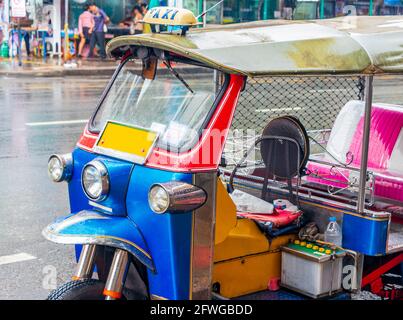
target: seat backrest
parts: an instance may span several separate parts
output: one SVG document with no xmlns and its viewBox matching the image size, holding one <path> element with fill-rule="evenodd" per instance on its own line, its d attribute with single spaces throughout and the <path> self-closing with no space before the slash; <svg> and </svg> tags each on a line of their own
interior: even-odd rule
<svg viewBox="0 0 403 320">
<path fill-rule="evenodd" d="M 402 164 L 399 165 L 394 162 L 399 161 L 399 154 L 403 150 L 395 150 L 400 148 L 397 143 L 398 139 L 402 135 L 403 121 L 403 107 L 388 105 L 377 104 L 373 105 L 371 126 L 370 131 L 370 142 L 368 160 L 368 167 L 376 169 L 388 169 L 392 167 L 395 169 L 399 169 L 403 174 L 403 168 Z M 351 143 L 349 150 L 353 156 L 353 164 L 359 167 L 361 160 L 361 153 L 364 125 L 364 119 L 361 117 Z M 392 154 L 394 155 L 395 160 L 391 164 Z"/>
<path fill-rule="evenodd" d="M 359 123 L 364 113 L 365 103 L 362 101 L 351 100 L 342 109 L 338 115 L 333 126 L 326 148 L 328 152 L 340 162 L 345 163 L 346 161 L 346 155 L 350 149 L 351 144 L 355 135 L 356 130 Z"/>
<path fill-rule="evenodd" d="M 389 169 L 398 172 L 403 173 L 403 166 L 401 165 L 403 158 L 403 107 L 394 105 L 378 104 L 374 104 L 372 109 L 371 120 L 370 144 L 368 162 L 369 167 L 375 169 Z M 361 153 L 364 125 L 364 118 L 365 102 L 354 100 L 347 103 L 340 112 L 335 122 L 326 148 L 329 153 L 338 160 L 343 163 L 348 162 L 346 158 L 347 153 L 351 153 L 353 159 L 352 166 L 359 167 L 361 160 Z"/>
</svg>

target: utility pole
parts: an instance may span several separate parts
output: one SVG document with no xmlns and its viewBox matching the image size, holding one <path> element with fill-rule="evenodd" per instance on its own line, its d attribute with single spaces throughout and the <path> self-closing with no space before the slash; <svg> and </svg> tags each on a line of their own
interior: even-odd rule
<svg viewBox="0 0 403 320">
<path fill-rule="evenodd" d="M 264 0 L 263 7 L 263 20 L 268 20 L 268 16 L 269 0 Z"/>
<path fill-rule="evenodd" d="M 204 12 L 203 7 L 204 9 L 204 0 L 198 0 L 198 15 L 200 15 Z M 203 19 L 198 22 L 203 22 L 204 20 L 204 18 L 202 17 L 200 18 Z"/>
<path fill-rule="evenodd" d="M 320 0 L 320 19 L 324 19 L 324 12 L 325 0 Z"/>
<path fill-rule="evenodd" d="M 203 4 L 203 11 L 201 12 L 206 12 L 207 10 L 207 2 L 206 0 L 202 0 Z M 203 28 L 205 28 L 207 24 L 207 17 L 206 13 L 203 17 Z"/>
<path fill-rule="evenodd" d="M 4 31 L 4 41 L 7 41 L 8 44 L 9 36 L 9 31 L 8 26 L 10 22 L 10 14 L 9 9 L 10 11 L 10 4 L 9 0 L 4 0 L 4 18 L 5 22 Z"/>
<path fill-rule="evenodd" d="M 68 63 L 67 62 L 69 59 L 69 33 L 68 18 L 69 4 L 69 0 L 65 0 L 65 13 L 64 32 L 64 63 Z"/>
</svg>

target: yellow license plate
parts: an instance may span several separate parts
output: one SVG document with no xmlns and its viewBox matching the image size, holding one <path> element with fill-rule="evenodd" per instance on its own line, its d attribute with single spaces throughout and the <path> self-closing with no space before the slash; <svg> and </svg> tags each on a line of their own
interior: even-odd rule
<svg viewBox="0 0 403 320">
<path fill-rule="evenodd" d="M 126 160 L 140 164 L 143 164 L 146 160 L 156 142 L 159 134 L 153 131 L 120 123 L 109 121 L 98 139 L 94 150 L 98 153 Z"/>
</svg>

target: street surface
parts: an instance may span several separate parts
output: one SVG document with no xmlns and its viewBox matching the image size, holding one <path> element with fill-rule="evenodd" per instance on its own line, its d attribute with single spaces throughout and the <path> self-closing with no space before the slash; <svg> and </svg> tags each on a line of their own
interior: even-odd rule
<svg viewBox="0 0 403 320">
<path fill-rule="evenodd" d="M 47 176 L 47 159 L 53 153 L 70 153 L 84 126 L 83 121 L 89 118 L 106 83 L 108 78 L 96 78 L 80 77 L 66 79 L 58 78 L 0 78 L 0 120 L 2 124 L 0 131 L 0 166 L 1 170 L 0 183 L 0 299 L 45 299 L 50 291 L 44 288 L 52 287 L 53 274 L 56 270 L 58 285 L 68 281 L 74 269 L 74 256 L 73 247 L 53 244 L 45 240 L 41 235 L 42 229 L 57 216 L 69 213 L 66 183 L 53 184 Z M 66 121 L 66 124 L 56 125 L 60 121 Z"/>
<path fill-rule="evenodd" d="M 84 127 L 84 123 L 91 115 L 102 91 L 107 82 L 107 78 L 83 77 L 43 78 L 26 77 L 12 78 L 0 77 L 0 120 L 2 125 L 0 129 L 0 275 L 1 282 L 0 291 L 0 299 L 45 299 L 53 285 L 52 281 L 54 272 L 57 273 L 57 286 L 68 281 L 74 269 L 74 247 L 52 244 L 41 237 L 41 230 L 56 217 L 69 213 L 69 209 L 66 183 L 53 184 L 47 176 L 47 159 L 53 153 L 66 153 L 71 152 Z M 396 78 L 390 78 L 376 84 L 374 100 L 389 103 L 403 104 L 403 82 L 399 85 Z"/>
</svg>

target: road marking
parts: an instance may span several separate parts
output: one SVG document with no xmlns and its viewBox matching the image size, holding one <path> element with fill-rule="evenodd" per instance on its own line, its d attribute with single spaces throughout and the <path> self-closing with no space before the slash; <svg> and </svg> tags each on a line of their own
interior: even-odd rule
<svg viewBox="0 0 403 320">
<path fill-rule="evenodd" d="M 58 121 L 42 122 L 38 122 L 26 123 L 26 126 L 34 127 L 37 126 L 52 126 L 57 125 L 76 124 L 81 124 L 86 123 L 89 121 L 87 120 L 69 120 L 67 121 Z"/>
<path fill-rule="evenodd" d="M 314 90 L 310 90 L 307 92 L 312 93 L 327 93 L 331 92 L 329 93 L 336 92 L 346 92 L 349 90 L 347 89 L 316 89 Z"/>
<path fill-rule="evenodd" d="M 9 264 L 26 261 L 37 259 L 35 256 L 30 255 L 26 253 L 20 253 L 18 254 L 11 255 L 5 256 L 1 256 L 0 259 L 0 265 L 4 265 Z"/>
<path fill-rule="evenodd" d="M 302 110 L 302 107 L 291 107 L 289 108 L 282 108 L 264 109 L 256 109 L 255 112 L 260 113 L 272 112 L 285 111 L 297 111 Z"/>
</svg>

